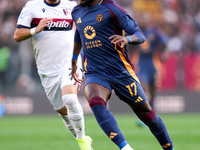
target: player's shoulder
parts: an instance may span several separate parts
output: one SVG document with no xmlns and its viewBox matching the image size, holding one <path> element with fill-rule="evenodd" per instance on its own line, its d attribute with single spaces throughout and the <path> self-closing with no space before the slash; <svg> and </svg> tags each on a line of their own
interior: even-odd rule
<svg viewBox="0 0 200 150">
<path fill-rule="evenodd" d="M 119 11 L 123 13 L 124 14 L 128 13 L 116 2 L 112 0 L 102 0 L 101 6 L 105 7 L 113 11 L 114 12 L 118 12 Z"/>
<path fill-rule="evenodd" d="M 24 7 L 30 7 L 28 8 L 37 7 L 40 2 L 41 4 L 41 0 L 29 0 L 25 5 Z"/>
<path fill-rule="evenodd" d="M 29 5 L 35 5 L 42 2 L 40 1 L 42 0 L 30 0 L 26 3 Z"/>
<path fill-rule="evenodd" d="M 79 6 L 81 5 L 79 4 L 77 5 L 73 8 L 72 13 L 73 14 L 79 10 L 81 10 L 83 8 Z"/>
</svg>

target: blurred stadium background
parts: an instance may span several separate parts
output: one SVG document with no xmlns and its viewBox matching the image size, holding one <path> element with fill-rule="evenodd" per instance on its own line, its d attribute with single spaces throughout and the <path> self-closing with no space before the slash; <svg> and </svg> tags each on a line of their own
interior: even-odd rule
<svg viewBox="0 0 200 150">
<path fill-rule="evenodd" d="M 200 116 L 200 28 L 200 0 L 194 0 L 190 1 L 186 0 L 116 0 L 132 16 L 139 26 L 143 23 L 143 19 L 148 19 L 156 24 L 167 34 L 169 39 L 167 45 L 170 52 L 169 59 L 160 66 L 159 69 L 161 75 L 158 85 L 158 91 L 155 104 L 155 109 L 159 114 L 163 115 L 170 127 L 172 134 L 180 143 L 185 140 L 179 140 L 180 136 L 187 136 L 191 133 L 195 133 L 190 135 L 178 150 L 189 149 L 185 143 L 194 145 L 193 150 L 199 149 L 200 137 L 199 129 L 200 125 L 199 121 L 195 122 Z M 36 121 L 35 116 L 41 121 L 50 115 L 56 115 L 48 101 L 41 86 L 37 73 L 30 39 L 16 44 L 13 38 L 13 34 L 16 27 L 17 18 L 23 6 L 29 0 L 0 0 L 0 118 L 0 146 L 0 150 L 11 150 L 15 147 L 6 147 L 3 143 L 4 149 L 1 145 L 5 135 L 9 139 L 20 137 L 21 130 L 18 127 L 22 125 L 19 120 L 25 120 L 24 125 L 28 116 L 33 115 L 33 121 Z M 131 111 L 126 105 L 116 98 L 114 92 L 108 106 L 111 111 L 119 115 L 118 119 L 122 121 L 118 123 L 123 125 L 123 119 L 127 117 L 126 122 L 130 123 L 128 118 Z M 83 94 L 82 88 L 79 95 L 86 117 L 86 124 L 91 128 L 86 130 L 90 134 L 94 133 L 90 129 L 94 128 L 104 138 L 103 132 L 99 128 L 93 117 L 91 115 L 91 111 Z M 186 128 L 177 127 L 183 124 L 187 125 L 187 130 L 193 129 L 190 133 L 190 130 L 183 135 L 181 132 L 175 132 Z M 130 57 L 134 62 L 134 46 L 128 46 Z M 142 138 L 137 140 L 137 134 L 132 142 L 139 148 L 139 143 Z M 59 128 L 65 128 L 59 120 Z M 59 136 L 62 132 L 58 136 L 56 131 L 54 136 L 60 140 Z M 93 120 L 91 127 L 87 122 Z M 52 117 L 53 121 L 57 121 L 57 117 Z M 188 121 L 189 123 L 181 123 L 181 121 Z M 138 131 L 142 132 L 144 131 L 135 127 Z M 18 126 L 16 129 L 10 124 Z M 147 149 L 145 145 L 142 145 L 143 149 Z M 112 150 L 112 146 L 116 149 L 115 145 L 110 145 Z M 50 129 L 45 134 L 48 136 Z M 126 128 L 130 128 L 124 122 Z M 156 150 L 160 147 L 152 147 Z M 98 144 L 104 145 L 103 141 Z M 41 119 L 38 115 L 43 115 Z M 49 150 L 52 147 L 45 148 Z M 96 139 L 100 140 L 97 135 Z M 196 118 L 192 120 L 192 116 Z M 52 120 L 48 123 L 52 124 Z M 129 134 L 128 130 L 125 134 Z M 32 123 L 36 126 L 37 123 Z M 16 135 L 13 135 L 13 130 Z M 19 143 L 15 142 L 20 147 Z M 110 144 L 109 140 L 106 141 Z M 9 129 L 11 132 L 7 132 Z M 132 138 L 130 134 L 130 140 Z M 44 140 L 44 136 L 41 140 Z M 77 147 L 73 149 L 79 149 Z"/>
</svg>

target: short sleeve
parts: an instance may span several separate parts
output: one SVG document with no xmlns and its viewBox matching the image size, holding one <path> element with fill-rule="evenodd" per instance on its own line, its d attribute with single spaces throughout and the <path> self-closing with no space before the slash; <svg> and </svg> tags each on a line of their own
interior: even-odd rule
<svg viewBox="0 0 200 150">
<path fill-rule="evenodd" d="M 23 8 L 18 18 L 17 23 L 17 27 L 20 28 L 25 27 L 30 28 L 31 27 L 32 17 L 33 19 L 31 11 L 29 10 L 31 10 L 30 5 L 32 3 L 28 2 L 27 2 L 25 6 Z"/>
<path fill-rule="evenodd" d="M 81 43 L 81 40 L 79 32 L 76 28 L 74 39 L 74 42 L 77 43 Z"/>
<path fill-rule="evenodd" d="M 138 29 L 138 27 L 136 23 L 124 9 L 119 5 L 115 3 L 116 4 L 111 5 L 107 5 L 112 12 L 113 15 L 114 13 L 114 21 L 115 19 L 116 23 L 119 23 L 122 29 L 127 33 L 131 35 L 135 33 Z"/>
</svg>

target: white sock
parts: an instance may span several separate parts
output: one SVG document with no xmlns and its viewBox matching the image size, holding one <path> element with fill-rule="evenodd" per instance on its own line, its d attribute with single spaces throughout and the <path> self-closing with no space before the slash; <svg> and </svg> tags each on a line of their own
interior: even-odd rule
<svg viewBox="0 0 200 150">
<path fill-rule="evenodd" d="M 74 137 L 76 137 L 76 133 L 68 117 L 68 115 L 64 116 L 63 116 L 59 114 L 61 116 L 64 123 L 66 127 L 71 133 Z"/>
<path fill-rule="evenodd" d="M 67 108 L 68 117 L 75 131 L 76 135 L 76 139 L 80 139 L 84 137 L 85 135 L 85 130 L 84 119 L 83 110 L 78 100 L 78 98 L 76 94 L 67 94 L 62 96 L 63 100 L 64 103 Z"/>
<path fill-rule="evenodd" d="M 122 150 L 135 150 L 131 148 L 129 144 L 128 144 L 121 149 Z"/>
</svg>

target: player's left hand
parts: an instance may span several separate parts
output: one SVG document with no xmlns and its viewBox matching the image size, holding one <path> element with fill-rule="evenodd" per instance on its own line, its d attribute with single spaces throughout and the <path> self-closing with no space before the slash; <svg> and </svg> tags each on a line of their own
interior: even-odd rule
<svg viewBox="0 0 200 150">
<path fill-rule="evenodd" d="M 113 35 L 108 38 L 113 40 L 110 42 L 113 44 L 121 43 L 121 46 L 120 47 L 122 48 L 129 43 L 129 39 L 126 37 L 125 37 L 118 35 Z"/>
</svg>

